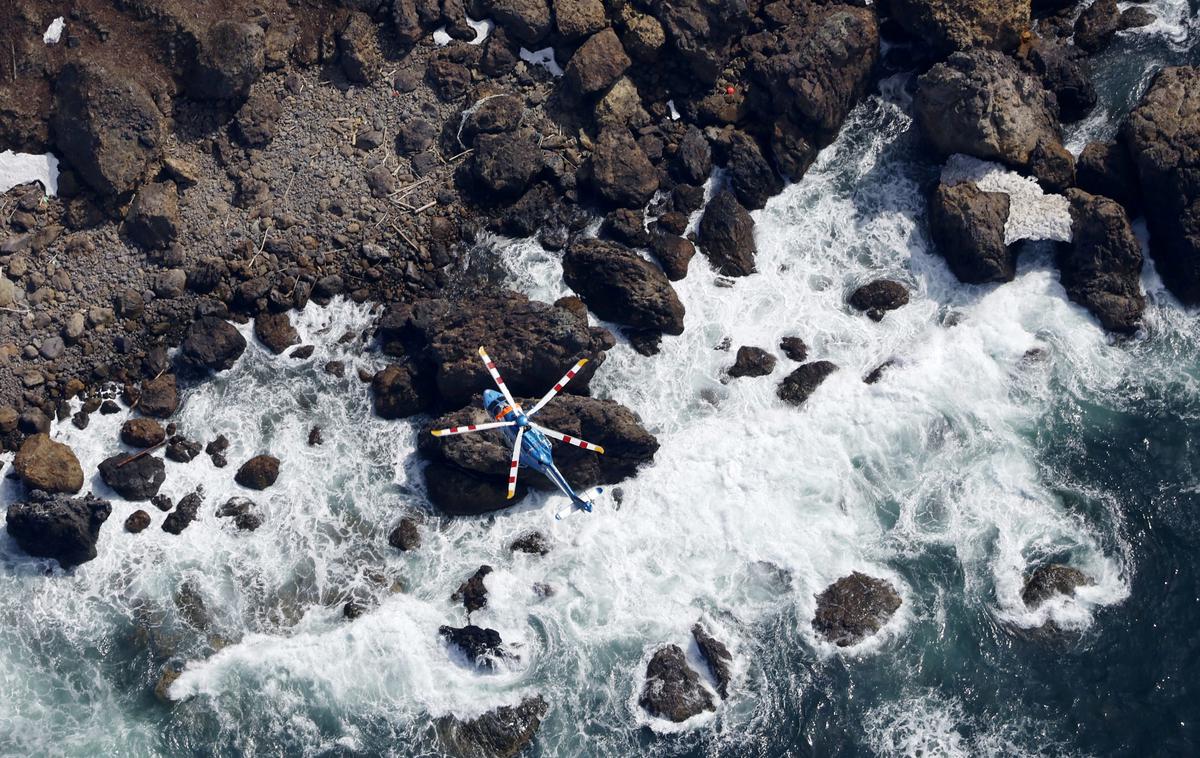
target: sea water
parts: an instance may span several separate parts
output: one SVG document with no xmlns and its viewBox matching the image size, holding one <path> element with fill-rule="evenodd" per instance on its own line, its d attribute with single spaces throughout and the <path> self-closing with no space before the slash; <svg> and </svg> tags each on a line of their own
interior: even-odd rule
<svg viewBox="0 0 1200 758">
<path fill-rule="evenodd" d="M 653 464 L 613 490 L 593 514 L 552 520 L 563 499 L 540 492 L 515 509 L 481 519 L 441 519 L 428 507 L 415 450 L 419 422 L 376 419 L 356 370 L 383 366 L 364 340 L 378 314 L 370 303 L 310 306 L 293 320 L 315 356 L 305 362 L 271 354 L 253 341 L 235 368 L 186 392 L 179 427 L 201 442 L 226 434 L 230 467 L 217 469 L 205 454 L 187 464 L 168 463 L 164 492 L 175 499 L 203 486 L 201 516 L 178 537 L 163 533 L 156 508 L 122 501 L 94 477 L 87 485 L 115 503 L 94 560 L 70 572 L 22 555 L 7 533 L 0 541 L 0 752 L 17 755 L 183 754 L 430 755 L 438 753 L 431 720 L 448 714 L 466 718 L 539 692 L 551 706 L 531 755 L 776 755 L 1185 754 L 1196 750 L 1199 508 L 1191 428 L 1200 416 L 1200 327 L 1146 266 L 1146 326 L 1134 339 L 1114 340 L 1062 292 L 1048 242 L 1023 242 L 1017 279 L 1001 286 L 965 287 L 952 277 L 926 237 L 923 199 L 942 169 L 924 157 L 909 116 L 910 77 L 896 77 L 861 105 L 809 174 L 757 212 L 758 274 L 726 281 L 698 254 L 677 290 L 687 309 L 686 331 L 644 358 L 619 337 L 592 389 L 635 410 L 662 445 Z M 729 646 L 736 662 L 729 700 L 682 726 L 651 719 L 636 706 L 647 660 L 663 644 L 679 644 L 706 678 L 688 631 L 698 619 Z M 1108 136 L 1159 64 L 1194 60 L 1195 6 L 1160 0 L 1160 24 L 1122 37 L 1097 63 L 1106 115 L 1075 127 L 1071 143 Z M 812 633 L 816 593 L 855 570 L 890 580 L 904 601 L 880 635 L 839 650 Z M 466 623 L 465 611 L 448 597 L 481 563 L 490 565 L 488 606 L 470 620 L 497 629 L 519 658 L 489 674 L 476 673 L 438 640 L 438 625 Z M 774 393 L 795 363 L 782 359 L 772 378 L 727 378 L 737 346 L 776 348 L 785 335 L 804 338 L 811 356 L 840 366 L 801 409 L 784 405 Z M 567 293 L 557 256 L 531 242 L 491 239 L 471 253 L 514 288 L 546 301 Z M 1030 566 L 1051 560 L 1078 566 L 1095 583 L 1029 611 L 1019 597 Z M 87 430 L 60 423 L 53 433 L 76 450 L 86 471 L 117 451 L 121 415 L 94 414 Z M 883 275 L 906 283 L 913 301 L 876 324 L 844 305 L 852 288 Z M 265 451 L 283 460 L 279 481 L 263 493 L 247 493 L 231 481 L 240 462 Z M 252 496 L 264 523 L 244 533 L 213 512 L 233 495 Z M 403 554 L 387 546 L 387 533 L 405 514 L 423 517 L 421 549 Z M 545 558 L 509 552 L 509 542 L 536 528 L 554 544 Z M 153 514 L 151 529 L 131 536 L 120 525 L 139 506 Z M 1050 224 L 1054 205 L 1023 204 L 1028 229 Z M 153 693 L 164 665 L 183 669 L 162 703 Z M 341 611 L 350 599 L 369 609 L 352 622 Z M 330 359 L 347 363 L 343 379 L 320 370 Z M 862 377 L 888 360 L 893 362 L 876 385 Z M 3 481 L 3 502 L 19 497 L 15 482 Z M 321 426 L 324 445 L 306 444 L 312 427 Z M 555 588 L 547 599 L 532 590 L 537 582 Z"/>
</svg>

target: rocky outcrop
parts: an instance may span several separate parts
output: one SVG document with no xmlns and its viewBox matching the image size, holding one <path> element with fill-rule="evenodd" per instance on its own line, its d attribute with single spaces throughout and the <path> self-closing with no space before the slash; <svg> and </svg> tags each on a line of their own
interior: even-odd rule
<svg viewBox="0 0 1200 758">
<path fill-rule="evenodd" d="M 246 348 L 246 340 L 232 324 L 214 316 L 204 316 L 191 323 L 182 342 L 177 359 L 182 367 L 198 372 L 219 371 L 230 369 Z"/>
<path fill-rule="evenodd" d="M 475 667 L 489 671 L 494 670 L 498 662 L 515 657 L 505 647 L 498 631 L 473 625 L 458 628 L 443 625 L 439 629 L 439 635 L 453 648 L 458 650 Z"/>
<path fill-rule="evenodd" d="M 1140 282 L 1142 263 L 1141 247 L 1132 230 L 1124 209 L 1113 200 L 1072 189 L 1066 193 L 1071 203 L 1072 241 L 1058 245 L 1057 260 L 1063 286 L 1071 300 L 1084 306 L 1097 318 L 1105 329 L 1122 334 L 1131 334 L 1137 331 L 1145 305 Z"/>
<path fill-rule="evenodd" d="M 599 200 L 611 206 L 629 208 L 641 208 L 648 202 L 660 185 L 657 171 L 640 146 L 625 128 L 608 130 L 599 136 L 593 149 L 588 173 L 591 188 Z"/>
<path fill-rule="evenodd" d="M 864 312 L 872 321 L 881 321 L 886 313 L 906 305 L 909 301 L 909 294 L 907 288 L 900 283 L 893 280 L 879 279 L 860 286 L 848 297 L 848 304 L 857 310 Z"/>
<path fill-rule="evenodd" d="M 195 38 L 194 55 L 184 75 L 184 85 L 188 96 L 201 100 L 239 100 L 246 97 L 255 81 L 261 76 L 265 67 L 264 33 L 262 27 L 253 23 L 243 23 L 221 19 Z"/>
<path fill-rule="evenodd" d="M 709 634 L 701 624 L 697 623 L 692 627 L 692 635 L 717 685 L 717 692 L 723 698 L 728 698 L 728 686 L 732 678 L 732 656 L 726 645 Z"/>
<path fill-rule="evenodd" d="M 1062 121 L 1071 122 L 1081 119 L 1093 109 L 1097 101 L 1097 95 L 1087 68 L 1085 53 L 1075 46 L 1035 37 L 1021 61 L 1029 71 L 1040 79 L 1046 90 L 1054 94 Z"/>
<path fill-rule="evenodd" d="M 741 346 L 737 352 L 735 362 L 727 371 L 728 375 L 733 378 L 766 376 L 773 372 L 777 363 L 775 356 L 760 348 L 749 346 Z"/>
<path fill-rule="evenodd" d="M 1022 600 L 1029 609 L 1035 609 L 1056 595 L 1072 596 L 1078 587 L 1091 585 L 1095 582 L 1080 570 L 1067 565 L 1050 563 L 1039 565 L 1026 577 L 1022 593 Z"/>
<path fill-rule="evenodd" d="M 88 495 L 76 499 L 39 491 L 32 492 L 27 500 L 10 504 L 6 516 L 7 530 L 23 551 L 32 556 L 56 559 L 65 570 L 91 560 L 98 556 L 95 547 L 101 526 L 111 513 L 110 502 Z"/>
<path fill-rule="evenodd" d="M 928 142 L 943 156 L 960 153 L 986 160 L 994 160 L 1033 174 L 1047 187 L 1057 190 L 1066 189 L 1074 180 L 1074 160 L 1061 144 L 1055 100 L 1032 76 L 1020 70 L 1011 58 L 993 51 L 975 50 L 968 53 L 956 53 L 921 76 L 914 106 L 917 123 Z"/>
<path fill-rule="evenodd" d="M 567 285 L 579 295 L 591 311 L 601 318 L 635 328 L 676 335 L 683 332 L 684 307 L 663 271 L 621 244 L 596 240 L 580 240 L 571 244 L 563 258 L 563 276 Z"/>
<path fill-rule="evenodd" d="M 452 716 L 440 717 L 436 723 L 436 730 L 443 748 L 454 758 L 513 758 L 524 751 L 532 742 L 548 709 L 548 705 L 540 695 L 524 698 L 517 706 L 502 706 L 471 720 L 462 720 Z"/>
<path fill-rule="evenodd" d="M 754 238 L 754 222 L 749 213 L 737 200 L 733 193 L 723 189 L 714 196 L 704 210 L 699 226 L 701 250 L 719 273 L 729 276 L 746 276 L 755 272 L 756 244 Z"/>
<path fill-rule="evenodd" d="M 451 601 L 457 603 L 461 602 L 469 615 L 474 612 L 486 607 L 488 591 L 483 579 L 493 571 L 491 566 L 483 565 L 470 577 L 461 584 L 451 597 Z"/>
<path fill-rule="evenodd" d="M 646 681 L 638 700 L 639 705 L 652 716 L 678 723 L 683 722 L 705 711 L 715 711 L 715 705 L 711 693 L 702 685 L 699 675 L 687 663 L 683 651 L 676 645 L 670 645 L 659 649 L 650 660 L 646 673 Z"/>
<path fill-rule="evenodd" d="M 542 155 L 532 131 L 527 129 L 516 129 L 508 132 L 478 134 L 474 141 L 475 153 L 472 158 L 473 176 L 480 189 L 494 198 L 506 199 L 510 201 L 522 195 L 528 188 L 535 175 L 543 168 Z"/>
<path fill-rule="evenodd" d="M 892 18 L 911 34 L 941 53 L 978 48 L 989 48 L 999 50 L 1012 50 L 1020 43 L 1022 34 L 1031 26 L 1031 0 L 889 0 Z"/>
<path fill-rule="evenodd" d="M 55 101 L 51 124 L 57 154 L 66 160 L 89 186 L 101 195 L 123 195 L 137 188 L 161 158 L 165 127 L 163 116 L 149 92 L 139 84 L 96 64 L 71 64 L 64 68 L 55 84 Z"/>
<path fill-rule="evenodd" d="M 384 419 L 398 419 L 414 415 L 427 409 L 432 402 L 432 389 L 429 382 L 410 365 L 391 364 L 375 374 L 371 382 L 374 412 Z"/>
<path fill-rule="evenodd" d="M 145 455 L 136 458 L 123 453 L 108 458 L 101 462 L 98 467 L 102 480 L 123 498 L 135 501 L 149 500 L 157 494 L 166 477 L 165 465 L 162 459 L 152 455 Z"/>
<path fill-rule="evenodd" d="M 1150 252 L 1166 286 L 1186 305 L 1200 305 L 1200 183 L 1195 179 L 1200 171 L 1200 67 L 1176 67 L 1162 70 L 1123 126 L 1121 137 L 1133 159 L 1140 185 L 1144 209 L 1150 232 Z"/>
<path fill-rule="evenodd" d="M 955 185 L 939 184 L 929 204 L 931 235 L 937 250 L 946 260 L 950 269 L 961 282 L 971 284 L 1012 281 L 1016 273 L 1017 250 L 1005 243 L 1005 228 L 1011 207 L 1008 194 L 982 191 L 974 182 L 963 182 Z"/>
<path fill-rule="evenodd" d="M 273 456 L 264 454 L 253 457 L 244 463 L 238 470 L 235 476 L 235 481 L 242 486 L 256 490 L 263 490 L 274 484 L 278 477 L 280 468 L 280 460 Z"/>
<path fill-rule="evenodd" d="M 1141 214 L 1141 200 L 1136 169 L 1124 145 L 1115 141 L 1089 143 L 1080 154 L 1077 164 L 1077 187 L 1085 192 L 1110 198 L 1119 202 L 1133 218 Z"/>
<path fill-rule="evenodd" d="M 1074 30 L 1075 44 L 1088 53 L 1092 55 L 1103 50 L 1121 28 L 1121 12 L 1116 0 L 1093 0 L 1083 11 L 1076 20 Z"/>
<path fill-rule="evenodd" d="M 474 515 L 516 504 L 524 495 L 524 484 L 552 491 L 554 485 L 535 471 L 521 469 L 516 499 L 506 500 L 506 485 L 512 446 L 500 431 L 490 431 L 467 435 L 434 437 L 428 432 L 433 429 L 491 421 L 481 408 L 469 407 L 433 420 L 422 429 L 418 438 L 418 450 L 431 464 L 424 470 L 430 498 L 441 511 L 450 515 Z M 600 455 L 571 446 L 553 443 L 556 464 L 574 488 L 582 489 L 601 484 L 613 484 L 634 475 L 639 467 L 652 459 L 658 448 L 657 439 L 643 428 L 635 414 L 615 402 L 561 394 L 538 413 L 539 424 L 601 446 L 606 452 Z M 518 398 L 518 402 L 529 408 L 534 401 Z"/>
<path fill-rule="evenodd" d="M 836 371 L 838 367 L 829 361 L 817 361 L 801 365 L 785 378 L 777 390 L 777 395 L 783 400 L 791 405 L 798 406 L 802 405 L 829 375 Z"/>
<path fill-rule="evenodd" d="M 746 4 L 729 0 L 706 2 L 702 0 L 680 0 L 679 2 L 663 3 L 656 8 L 654 14 L 664 30 L 667 42 L 692 77 L 703 87 L 716 82 L 730 55 L 732 45 L 746 30 L 751 20 L 750 11 Z"/>
<path fill-rule="evenodd" d="M 183 497 L 171 512 L 167 514 L 162 524 L 162 531 L 175 535 L 179 535 L 197 517 L 200 507 L 203 503 L 203 498 L 198 490 Z"/>
<path fill-rule="evenodd" d="M 39 490 L 52 494 L 64 493 L 69 494 L 79 492 L 83 485 L 83 472 L 80 464 L 71 447 L 53 440 L 45 432 L 29 436 L 21 446 L 13 460 L 13 468 L 28 490 Z"/>
<path fill-rule="evenodd" d="M 900 607 L 902 600 L 890 582 L 863 574 L 857 571 L 837 580 L 816 597 L 817 606 L 812 625 L 817 634 L 839 647 L 851 646 L 878 632 Z"/>
<path fill-rule="evenodd" d="M 535 45 L 543 40 L 551 29 L 551 9 L 546 0 L 483 0 L 482 4 L 486 17 L 490 17 L 513 38 L 529 45 Z"/>
</svg>

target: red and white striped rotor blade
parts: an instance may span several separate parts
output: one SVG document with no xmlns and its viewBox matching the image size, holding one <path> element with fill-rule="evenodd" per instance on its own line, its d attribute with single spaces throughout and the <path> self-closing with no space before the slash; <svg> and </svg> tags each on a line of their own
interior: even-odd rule
<svg viewBox="0 0 1200 758">
<path fill-rule="evenodd" d="M 542 433 L 557 440 L 591 451 L 602 454 L 606 451 L 601 446 L 546 428 L 536 424 L 529 424 Z"/>
<path fill-rule="evenodd" d="M 474 424 L 435 430 L 431 432 L 433 436 L 450 436 L 505 427 L 515 424 L 515 422 L 505 421 L 503 422 L 493 422 L 481 424 Z"/>
<path fill-rule="evenodd" d="M 573 379 L 583 366 L 588 363 L 589 358 L 583 358 L 577 362 L 549 392 L 543 397 L 538 402 L 531 410 L 526 413 L 527 416 L 532 416 L 536 413 L 543 407 L 566 386 L 571 379 Z"/>
<path fill-rule="evenodd" d="M 525 429 L 523 427 L 518 429 L 511 460 L 508 481 L 507 499 L 512 499 L 515 494 L 522 442 Z"/>
<path fill-rule="evenodd" d="M 494 381 L 509 404 L 515 409 L 520 410 L 520 406 L 514 399 L 495 365 L 494 361 L 488 355 L 484 347 L 480 346 L 478 353 Z"/>
</svg>

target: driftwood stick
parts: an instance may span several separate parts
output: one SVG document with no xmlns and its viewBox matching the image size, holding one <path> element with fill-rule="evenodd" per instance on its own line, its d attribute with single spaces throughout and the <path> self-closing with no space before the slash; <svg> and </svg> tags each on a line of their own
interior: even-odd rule
<svg viewBox="0 0 1200 758">
<path fill-rule="evenodd" d="M 158 443 L 130 456 L 118 463 L 116 467 L 120 468 L 128 464 L 145 456 L 156 449 L 168 443 L 167 442 L 166 438 Z"/>
</svg>

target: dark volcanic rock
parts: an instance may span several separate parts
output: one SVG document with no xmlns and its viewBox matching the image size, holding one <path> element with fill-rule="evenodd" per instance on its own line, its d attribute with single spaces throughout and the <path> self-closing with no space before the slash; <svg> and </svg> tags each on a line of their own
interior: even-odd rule
<svg viewBox="0 0 1200 758">
<path fill-rule="evenodd" d="M 1080 154 L 1077 164 L 1077 187 L 1085 192 L 1110 198 L 1120 203 L 1133 217 L 1140 214 L 1141 202 L 1136 169 L 1124 145 L 1118 142 L 1090 142 Z"/>
<path fill-rule="evenodd" d="M 147 415 L 159 418 L 166 418 L 170 416 L 179 408 L 179 397 L 176 376 L 171 373 L 165 373 L 142 383 L 140 396 L 137 404 L 138 410 Z"/>
<path fill-rule="evenodd" d="M 684 308 L 667 278 L 661 270 L 632 251 L 616 243 L 593 240 L 580 240 L 571 244 L 563 258 L 563 275 L 566 282 L 598 317 L 628 326 L 676 335 L 683 332 Z"/>
<path fill-rule="evenodd" d="M 732 657 L 726 645 L 709 634 L 700 623 L 696 623 L 692 629 L 692 634 L 717 684 L 717 690 L 722 698 L 728 698 L 728 685 L 732 678 Z"/>
<path fill-rule="evenodd" d="M 194 58 L 185 74 L 184 83 L 188 96 L 203 100 L 228 100 L 245 98 L 251 87 L 263 72 L 265 65 L 264 34 L 262 27 L 256 24 L 221 20 L 209 27 L 196 41 Z"/>
<path fill-rule="evenodd" d="M 1005 243 L 1005 227 L 1009 215 L 1010 201 L 1007 194 L 981 191 L 973 182 L 963 182 L 955 185 L 940 184 L 931 199 L 929 208 L 931 235 L 939 253 L 945 258 L 950 269 L 960 281 L 970 284 L 1011 281 L 1015 277 L 1017 250 Z"/>
<path fill-rule="evenodd" d="M 279 459 L 266 454 L 256 456 L 248 460 L 240 467 L 235 476 L 235 481 L 239 484 L 250 489 L 263 490 L 274 484 L 279 475 L 280 463 Z"/>
<path fill-rule="evenodd" d="M 300 343 L 300 338 L 298 333 L 291 323 L 288 313 L 283 312 L 279 313 L 262 313 L 255 317 L 254 324 L 254 332 L 257 339 L 276 355 L 281 354 L 289 347 Z"/>
<path fill-rule="evenodd" d="M 664 232 L 654 233 L 649 244 L 669 281 L 678 281 L 686 277 L 690 262 L 695 255 L 696 249 L 691 241 L 678 235 Z"/>
<path fill-rule="evenodd" d="M 130 514 L 124 523 L 124 527 L 125 531 L 134 534 L 140 533 L 150 526 L 151 522 L 151 516 L 145 511 L 139 509 Z"/>
<path fill-rule="evenodd" d="M 799 337 L 791 336 L 781 338 L 780 349 L 790 360 L 801 362 L 806 360 L 808 352 L 808 348 L 804 340 Z"/>
<path fill-rule="evenodd" d="M 1071 45 L 1035 38 L 1025 58 L 1029 69 L 1040 78 L 1045 88 L 1055 95 L 1061 119 L 1065 122 L 1077 121 L 1089 113 L 1097 103 L 1097 95 L 1086 66 L 1085 53 Z"/>
<path fill-rule="evenodd" d="M 414 519 L 405 517 L 401 520 L 388 536 L 389 545 L 403 551 L 413 551 L 421 546 L 421 537 L 417 523 Z"/>
<path fill-rule="evenodd" d="M 125 499 L 137 501 L 148 500 L 155 496 L 165 479 L 165 465 L 162 459 L 151 455 L 145 455 L 131 461 L 128 454 L 122 453 L 106 459 L 100 463 L 98 469 L 103 481 Z"/>
<path fill-rule="evenodd" d="M 878 632 L 900 607 L 902 600 L 892 585 L 885 580 L 872 577 L 856 571 L 839 579 L 817 596 L 817 609 L 812 624 L 814 630 L 825 639 L 841 647 L 851 646 Z"/>
<path fill-rule="evenodd" d="M 1012 59 L 993 51 L 975 50 L 969 53 L 956 53 L 921 76 L 915 103 L 916 120 L 928 142 L 943 155 L 961 153 L 987 160 L 995 160 L 1032 173 L 1049 186 L 1060 189 L 1073 178 L 1073 160 L 1062 146 L 1059 135 L 1055 100 L 1032 76 L 1021 71 Z"/>
<path fill-rule="evenodd" d="M 829 361 L 814 361 L 800 366 L 784 379 L 777 391 L 778 396 L 784 401 L 796 406 L 802 405 L 829 375 L 836 371 L 838 367 Z"/>
<path fill-rule="evenodd" d="M 468 615 L 487 606 L 487 598 L 488 590 L 484 583 L 485 577 L 493 571 L 492 567 L 483 565 L 469 578 L 461 584 L 451 597 L 451 602 L 461 602 L 467 611 Z"/>
<path fill-rule="evenodd" d="M 524 698 L 517 706 L 503 706 L 487 712 L 477 718 L 465 721 L 451 716 L 440 717 L 436 723 L 436 730 L 442 744 L 449 754 L 466 758 L 512 758 L 523 752 L 532 742 L 548 709 L 548 705 L 540 695 Z"/>
<path fill-rule="evenodd" d="M 214 316 L 205 316 L 196 320 L 190 325 L 180 348 L 178 359 L 182 366 L 197 371 L 220 371 L 230 369 L 246 348 L 246 340 L 231 323 Z"/>
<path fill-rule="evenodd" d="M 688 666 L 683 652 L 677 645 L 669 645 L 658 650 L 651 659 L 647 668 L 645 685 L 639 697 L 638 704 L 653 716 L 678 723 L 684 721 L 705 711 L 715 711 L 715 706 L 711 694 L 703 687 L 699 675 Z"/>
<path fill-rule="evenodd" d="M 777 361 L 776 357 L 760 348 L 748 346 L 743 346 L 738 349 L 735 362 L 728 370 L 729 376 L 736 378 L 766 376 L 774 371 Z"/>
<path fill-rule="evenodd" d="M 110 502 L 87 495 L 76 499 L 35 490 L 26 501 L 13 503 L 8 506 L 6 517 L 7 530 L 23 551 L 32 556 L 56 559 L 63 568 L 69 568 L 94 559 L 97 554 L 95 546 L 101 526 L 111 513 Z"/>
<path fill-rule="evenodd" d="M 746 4 L 724 0 L 717 2 L 706 2 L 702 0 L 680 0 L 656 6 L 654 14 L 661 25 L 668 43 L 683 63 L 689 75 L 702 87 L 716 83 L 730 55 L 732 43 L 746 31 L 751 20 L 751 13 Z"/>
<path fill-rule="evenodd" d="M 510 548 L 513 552 L 521 552 L 540 556 L 550 553 L 550 545 L 545 535 L 537 531 L 531 531 L 519 537 L 511 543 Z"/>
<path fill-rule="evenodd" d="M 524 43 L 535 44 L 544 39 L 551 29 L 551 10 L 546 0 L 483 0 L 482 5 L 486 12 L 485 17 L 489 16 L 512 37 Z"/>
<path fill-rule="evenodd" d="M 1140 103 L 1130 115 L 1122 130 L 1121 138 L 1133 159 L 1140 183 L 1145 213 L 1150 232 L 1150 251 L 1165 284 L 1185 305 L 1200 305 L 1200 179 L 1200 80 L 1200 67 L 1177 67 L 1161 71 Z"/>
<path fill-rule="evenodd" d="M 523 484 L 552 490 L 554 485 L 535 471 L 521 469 L 516 499 L 509 501 L 505 496 L 511 446 L 501 432 L 491 431 L 468 435 L 433 437 L 429 430 L 490 420 L 481 408 L 468 407 L 428 422 L 418 436 L 419 453 L 432 462 L 425 471 L 430 498 L 439 509 L 450 515 L 473 515 L 513 505 L 524 495 Z M 560 394 L 538 413 L 539 424 L 605 448 L 603 456 L 555 442 L 555 461 L 565 477 L 578 489 L 604 484 L 614 484 L 635 474 L 639 467 L 652 459 L 658 448 L 657 440 L 643 428 L 634 413 L 612 401 Z M 518 396 L 518 401 L 528 408 L 533 403 Z"/>
<path fill-rule="evenodd" d="M 719 273 L 729 276 L 746 276 L 755 272 L 756 245 L 754 238 L 754 222 L 749 213 L 729 191 L 722 190 L 715 195 L 704 210 L 699 227 L 701 250 Z"/>
<path fill-rule="evenodd" d="M 475 151 L 472 157 L 472 168 L 475 179 L 483 191 L 496 197 L 510 199 L 521 196 L 528 188 L 533 178 L 543 167 L 541 152 L 531 130 L 518 130 L 514 132 L 478 135 L 474 141 Z"/>
<path fill-rule="evenodd" d="M 739 202 L 748 209 L 755 210 L 763 208 L 768 200 L 783 190 L 783 181 L 763 155 L 758 143 L 750 136 L 742 132 L 734 132 L 731 141 L 731 147 L 726 167 L 734 194 Z"/>
<path fill-rule="evenodd" d="M 1059 244 L 1057 257 L 1063 285 L 1070 299 L 1086 307 L 1107 330 L 1130 335 L 1138 329 L 1145 304 L 1140 282 L 1142 263 L 1141 247 L 1134 235 L 1124 209 L 1113 200 L 1073 189 L 1066 192 L 1071 204 L 1072 242 Z"/>
<path fill-rule="evenodd" d="M 886 312 L 900 308 L 909 302 L 909 292 L 901 283 L 892 280 L 880 279 L 868 283 L 857 288 L 848 299 L 849 305 L 857 310 L 865 312 L 873 321 L 881 321 Z"/>
<path fill-rule="evenodd" d="M 375 26 L 367 14 L 357 12 L 350 14 L 339 33 L 337 39 L 341 68 L 349 81 L 361 84 L 368 84 L 378 79 L 381 75 L 382 57 L 379 47 Z"/>
<path fill-rule="evenodd" d="M 1021 40 L 1021 36 L 1030 26 L 1030 0 L 891 0 L 892 18 L 913 35 L 942 53 L 979 48 L 1010 50 L 1016 47 Z"/>
<path fill-rule="evenodd" d="M 1074 40 L 1079 47 L 1090 54 L 1098 53 L 1106 47 L 1121 28 L 1121 13 L 1116 0 L 1093 0 L 1077 18 L 1074 29 Z"/>
<path fill-rule="evenodd" d="M 162 530 L 171 534 L 178 535 L 195 519 L 203 500 L 199 491 L 190 493 L 181 499 L 174 509 L 165 518 L 162 524 Z"/>
<path fill-rule="evenodd" d="M 22 444 L 13 460 L 13 468 L 28 490 L 39 490 L 52 494 L 64 493 L 69 494 L 79 492 L 83 485 L 83 473 L 79 462 L 71 448 L 64 444 L 53 440 L 45 433 L 37 433 L 28 437 Z"/>
<path fill-rule="evenodd" d="M 1022 600 L 1028 608 L 1035 609 L 1054 596 L 1059 594 L 1069 596 L 1073 595 L 1077 587 L 1091 585 L 1095 582 L 1080 570 L 1066 565 L 1058 564 L 1044 564 L 1039 566 L 1026 578 L 1022 593 Z"/>
<path fill-rule="evenodd" d="M 170 181 L 148 183 L 139 189 L 126 215 L 124 228 L 127 236 L 143 248 L 158 249 L 167 247 L 177 238 L 179 223 L 178 194 L 176 185 Z"/>
<path fill-rule="evenodd" d="M 170 438 L 165 449 L 165 458 L 176 462 L 185 463 L 189 462 L 202 452 L 200 444 L 181 435 L 176 434 Z"/>
<path fill-rule="evenodd" d="M 673 166 L 676 175 L 683 181 L 690 184 L 703 184 L 711 173 L 713 164 L 711 147 L 701 131 L 695 126 L 690 126 L 680 142 Z"/>
<path fill-rule="evenodd" d="M 384 419 L 399 419 L 420 413 L 428 409 L 433 399 L 432 387 L 427 379 L 419 374 L 409 365 L 390 364 L 375 374 L 371 383 L 374 412 Z"/>
<path fill-rule="evenodd" d="M 615 32 L 610 28 L 595 33 L 575 51 L 565 69 L 565 78 L 569 85 L 579 94 L 588 95 L 602 91 L 618 80 L 630 66 L 631 62 Z"/>
<path fill-rule="evenodd" d="M 120 438 L 123 443 L 138 448 L 147 448 L 166 440 L 166 432 L 157 421 L 147 418 L 133 418 L 124 422 L 120 431 Z"/>
<path fill-rule="evenodd" d="M 121 195 L 136 189 L 161 156 L 165 130 L 163 117 L 150 94 L 139 83 L 94 64 L 68 64 L 63 70 L 55 84 L 55 102 L 51 125 L 57 153 L 69 163 L 83 180 L 101 195 Z"/>
<path fill-rule="evenodd" d="M 262 518 L 258 513 L 256 503 L 246 498 L 238 497 L 232 497 L 217 510 L 216 514 L 217 518 L 232 518 L 236 527 L 242 531 L 255 531 L 262 523 Z"/>
<path fill-rule="evenodd" d="M 276 128 L 283 115 L 283 106 L 276 95 L 260 87 L 255 87 L 246 101 L 235 114 L 234 126 L 239 141 L 248 147 L 261 148 L 270 143 L 274 136 Z"/>
<path fill-rule="evenodd" d="M 641 147 L 625 129 L 609 129 L 599 136 L 592 152 L 589 175 L 592 189 L 601 200 L 613 206 L 629 208 L 642 208 L 650 199 L 659 186 L 659 179 L 657 171 Z"/>
<path fill-rule="evenodd" d="M 500 635 L 496 630 L 471 625 L 460 628 L 445 626 L 439 627 L 439 635 L 451 645 L 456 648 L 471 662 L 477 667 L 486 670 L 494 670 L 497 661 L 511 656 L 505 649 Z"/>
</svg>

